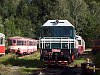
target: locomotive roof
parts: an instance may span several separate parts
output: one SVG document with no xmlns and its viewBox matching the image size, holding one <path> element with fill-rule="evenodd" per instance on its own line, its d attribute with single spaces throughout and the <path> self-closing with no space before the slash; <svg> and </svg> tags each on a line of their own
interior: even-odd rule
<svg viewBox="0 0 100 75">
<path fill-rule="evenodd" d="M 70 26 L 75 27 L 67 20 L 48 20 L 46 23 L 45 22 L 43 26 Z"/>
</svg>

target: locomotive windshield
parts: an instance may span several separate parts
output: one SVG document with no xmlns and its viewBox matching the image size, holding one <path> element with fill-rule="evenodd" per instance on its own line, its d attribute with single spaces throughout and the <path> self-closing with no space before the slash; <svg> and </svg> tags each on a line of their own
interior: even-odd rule
<svg viewBox="0 0 100 75">
<path fill-rule="evenodd" d="M 70 26 L 61 26 L 63 27 L 59 26 L 51 26 L 47 27 L 49 26 L 45 26 L 43 27 L 42 28 L 42 37 L 73 37 L 74 35 L 74 28 Z"/>
</svg>

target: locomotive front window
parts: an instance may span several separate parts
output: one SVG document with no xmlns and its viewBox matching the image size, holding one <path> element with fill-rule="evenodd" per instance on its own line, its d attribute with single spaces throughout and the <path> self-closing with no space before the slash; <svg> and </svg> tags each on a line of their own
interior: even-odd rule
<svg viewBox="0 0 100 75">
<path fill-rule="evenodd" d="M 65 37 L 72 37 L 74 33 L 73 32 L 73 27 L 69 26 L 65 27 L 62 27 L 61 29 L 61 33 L 62 35 L 60 36 Z"/>
<path fill-rule="evenodd" d="M 48 27 L 43 27 L 42 32 L 42 36 L 45 37 L 72 37 L 74 34 L 74 28 L 70 26 L 50 26 Z"/>
<path fill-rule="evenodd" d="M 51 34 L 51 28 L 49 27 L 45 27 L 44 26 L 42 35 L 46 37 L 49 36 L 50 38 Z"/>
</svg>

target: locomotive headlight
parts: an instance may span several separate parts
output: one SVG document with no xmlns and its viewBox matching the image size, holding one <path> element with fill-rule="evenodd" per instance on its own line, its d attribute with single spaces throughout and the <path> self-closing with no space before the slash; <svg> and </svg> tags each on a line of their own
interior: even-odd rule
<svg viewBox="0 0 100 75">
<path fill-rule="evenodd" d="M 46 47 L 49 47 L 50 44 L 45 44 Z"/>
<path fill-rule="evenodd" d="M 68 46 L 68 44 L 65 44 L 64 47 L 67 48 Z"/>
</svg>

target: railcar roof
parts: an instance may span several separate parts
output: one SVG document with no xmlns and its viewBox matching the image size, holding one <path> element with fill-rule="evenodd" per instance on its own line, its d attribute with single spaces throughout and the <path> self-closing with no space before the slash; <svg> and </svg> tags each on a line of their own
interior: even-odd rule
<svg viewBox="0 0 100 75">
<path fill-rule="evenodd" d="M 41 26 L 70 26 L 75 27 L 67 20 L 49 20 L 45 23 L 43 23 L 45 24 Z"/>
<path fill-rule="evenodd" d="M 3 33 L 0 33 L 0 36 L 6 37 L 5 36 Z"/>
<path fill-rule="evenodd" d="M 16 39 L 27 40 L 32 40 L 37 41 L 34 39 L 23 37 L 15 36 L 13 37 L 9 37 L 9 39 Z"/>
<path fill-rule="evenodd" d="M 82 37 L 78 35 L 75 35 L 77 40 L 83 39 L 82 38 Z"/>
</svg>

